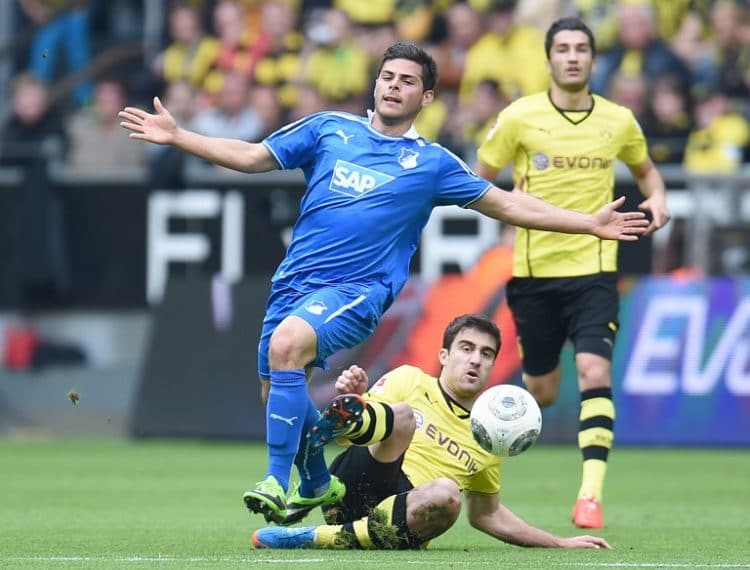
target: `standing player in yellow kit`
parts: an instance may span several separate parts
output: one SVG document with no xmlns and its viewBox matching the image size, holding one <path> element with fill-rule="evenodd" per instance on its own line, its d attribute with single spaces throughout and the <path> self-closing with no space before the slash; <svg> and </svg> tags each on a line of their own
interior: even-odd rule
<svg viewBox="0 0 750 570">
<path fill-rule="evenodd" d="M 516 233 L 513 276 L 506 293 L 517 326 L 525 383 L 542 406 L 555 402 L 560 384 L 559 354 L 566 339 L 570 339 L 574 348 L 581 402 L 578 442 L 583 458 L 582 481 L 573 511 L 573 522 L 581 528 L 602 528 L 603 522 L 601 502 L 608 455 L 613 443 L 614 409 L 611 386 L 611 361 L 618 322 L 617 243 L 585 235 L 571 235 L 519 228 Z M 549 91 L 520 98 L 500 112 L 496 124 L 478 151 L 477 173 L 492 181 L 500 170 L 512 161 L 515 180 L 526 177 L 526 192 L 558 206 L 591 213 L 613 198 L 615 161 L 619 159 L 629 167 L 645 199 L 639 207 L 651 215 L 649 234 L 669 221 L 663 179 L 648 156 L 645 138 L 631 111 L 589 91 L 589 80 L 595 57 L 593 32 L 578 18 L 563 18 L 553 23 L 546 34 L 545 45 L 551 82 Z"/>
</svg>

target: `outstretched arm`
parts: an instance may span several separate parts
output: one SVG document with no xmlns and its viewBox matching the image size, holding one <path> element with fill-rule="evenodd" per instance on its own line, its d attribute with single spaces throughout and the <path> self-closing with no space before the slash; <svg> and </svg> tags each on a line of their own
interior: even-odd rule
<svg viewBox="0 0 750 570">
<path fill-rule="evenodd" d="M 591 234 L 603 239 L 634 241 L 645 232 L 649 224 L 643 212 L 630 212 L 620 213 L 615 210 L 624 203 L 624 196 L 606 205 L 594 214 L 586 214 L 561 208 L 521 191 L 522 180 L 520 185 L 511 192 L 507 192 L 496 187 L 492 188 L 480 199 L 468 207 L 506 223 L 528 228 L 578 234 L 582 233 Z"/>
<path fill-rule="evenodd" d="M 577 536 L 566 538 L 557 536 L 528 524 L 502 504 L 496 495 L 489 495 L 467 492 L 466 499 L 469 521 L 472 526 L 502 541 L 520 546 L 533 547 L 568 548 L 600 548 L 611 549 L 610 545 L 602 538 L 588 535 Z"/>
<path fill-rule="evenodd" d="M 118 114 L 123 121 L 119 124 L 124 128 L 131 131 L 130 138 L 142 140 L 158 144 L 170 145 L 208 161 L 225 167 L 244 172 L 264 172 L 277 169 L 279 165 L 269 150 L 263 144 L 246 142 L 239 140 L 205 136 L 179 127 L 170 113 L 162 104 L 158 97 L 154 97 L 154 108 L 156 112 L 152 114 L 134 107 L 127 107 Z"/>
</svg>

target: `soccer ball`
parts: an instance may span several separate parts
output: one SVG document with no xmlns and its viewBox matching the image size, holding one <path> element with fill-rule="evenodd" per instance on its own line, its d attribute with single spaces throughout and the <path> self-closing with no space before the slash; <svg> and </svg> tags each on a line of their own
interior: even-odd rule
<svg viewBox="0 0 750 570">
<path fill-rule="evenodd" d="M 483 449 L 495 455 L 506 457 L 518 455 L 532 446 L 541 432 L 542 416 L 540 408 L 533 396 L 523 388 L 513 385 L 503 384 L 490 387 L 479 396 L 472 407 L 470 417 L 472 431 L 474 438 Z"/>
</svg>

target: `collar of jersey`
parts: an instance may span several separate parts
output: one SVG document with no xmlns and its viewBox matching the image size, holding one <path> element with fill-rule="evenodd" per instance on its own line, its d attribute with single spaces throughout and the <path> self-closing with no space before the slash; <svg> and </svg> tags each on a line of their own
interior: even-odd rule
<svg viewBox="0 0 750 570">
<path fill-rule="evenodd" d="M 406 138 L 414 140 L 421 138 L 413 124 L 409 130 L 399 137 L 395 137 L 381 132 L 372 126 L 372 122 L 374 115 L 374 111 L 368 109 L 367 112 L 368 122 L 370 129 L 382 136 L 390 138 Z"/>
<path fill-rule="evenodd" d="M 466 419 L 470 417 L 470 411 L 463 407 L 450 396 L 444 389 L 439 379 L 438 379 L 437 383 L 442 394 L 448 406 L 455 416 L 461 419 Z"/>
</svg>

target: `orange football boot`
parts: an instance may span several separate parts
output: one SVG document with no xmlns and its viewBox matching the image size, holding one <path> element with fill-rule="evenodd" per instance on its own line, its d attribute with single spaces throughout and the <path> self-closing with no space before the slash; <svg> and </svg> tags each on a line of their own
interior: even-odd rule
<svg viewBox="0 0 750 570">
<path fill-rule="evenodd" d="M 577 527 L 584 528 L 599 529 L 603 527 L 603 523 L 602 506 L 598 501 L 590 497 L 581 497 L 576 502 L 573 509 L 572 520 Z"/>
</svg>

